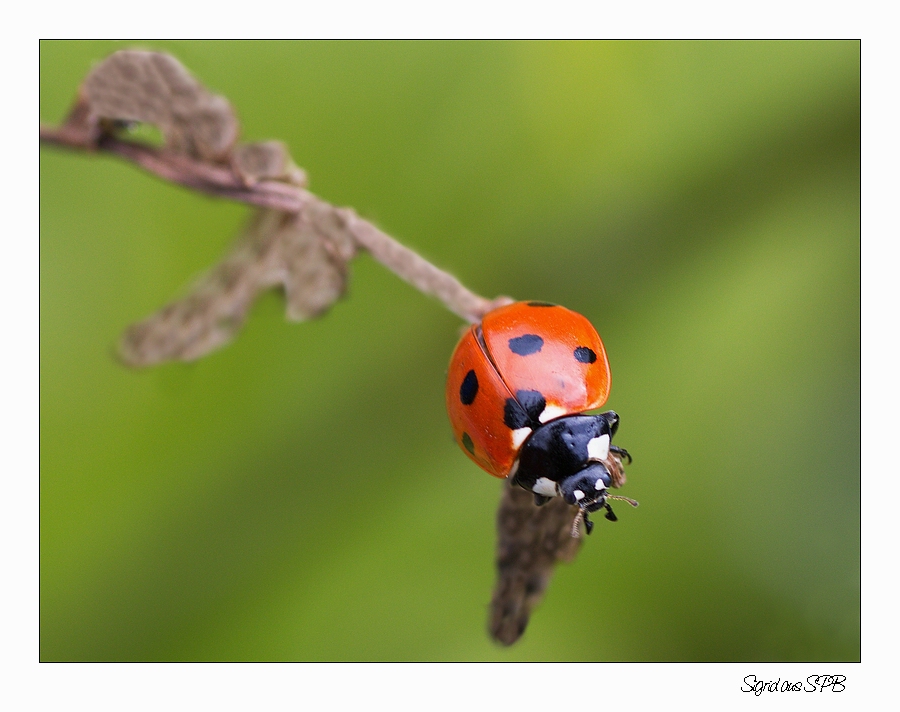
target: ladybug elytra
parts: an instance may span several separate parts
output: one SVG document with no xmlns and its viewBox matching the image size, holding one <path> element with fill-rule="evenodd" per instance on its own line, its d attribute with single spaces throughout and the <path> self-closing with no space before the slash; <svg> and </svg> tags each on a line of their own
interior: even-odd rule
<svg viewBox="0 0 900 712">
<path fill-rule="evenodd" d="M 556 495 L 579 508 L 589 534 L 592 526 L 586 515 L 605 507 L 607 519 L 616 521 L 608 499 L 626 499 L 608 494 L 609 487 L 620 487 L 625 481 L 622 459 L 632 460 L 627 451 L 611 444 L 620 420 L 614 411 L 593 415 L 584 413 L 604 405 L 610 390 L 610 369 L 603 343 L 591 323 L 581 315 L 557 305 L 536 301 L 515 303 L 492 310 L 464 333 L 453 354 L 449 368 L 446 395 L 447 407 L 456 440 L 469 457 L 490 474 L 499 478 L 512 477 L 514 483 L 534 493 L 535 503 L 540 506 Z"/>
</svg>

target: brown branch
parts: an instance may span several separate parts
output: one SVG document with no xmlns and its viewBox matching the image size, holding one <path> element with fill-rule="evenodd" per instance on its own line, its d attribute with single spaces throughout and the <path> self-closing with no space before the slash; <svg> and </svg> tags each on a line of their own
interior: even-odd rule
<svg viewBox="0 0 900 712">
<path fill-rule="evenodd" d="M 90 131 L 68 125 L 57 128 L 40 125 L 40 140 L 42 144 L 116 155 L 163 179 L 209 195 L 290 213 L 302 213 L 311 200 L 321 200 L 299 186 L 276 180 L 263 180 L 250 184 L 227 165 L 218 166 L 165 148 L 161 149 L 105 134 L 95 138 Z M 470 291 L 451 275 L 435 266 L 347 208 L 337 210 L 343 219 L 347 231 L 359 246 L 400 277 L 424 293 L 436 297 L 451 311 L 469 322 L 476 323 L 490 310 L 513 300 L 506 297 L 489 300 Z"/>
<path fill-rule="evenodd" d="M 279 181 L 264 180 L 250 186 L 228 166 L 218 166 L 169 150 L 125 140 L 106 134 L 99 136 L 96 140 L 87 132 L 64 125 L 58 128 L 40 125 L 40 142 L 44 144 L 101 153 L 109 153 L 134 163 L 149 172 L 165 180 L 217 197 L 288 212 L 299 212 L 304 207 L 303 189 Z"/>
<path fill-rule="evenodd" d="M 486 299 L 470 291 L 451 275 L 438 268 L 411 250 L 381 231 L 369 222 L 359 218 L 353 210 L 345 208 L 338 210 L 346 221 L 348 231 L 352 234 L 358 244 L 386 267 L 424 293 L 438 298 L 449 309 L 462 318 L 473 323 L 479 322 L 488 311 L 513 302 L 508 296 L 490 300 Z"/>
<path fill-rule="evenodd" d="M 280 285 L 285 293 L 288 319 L 300 320 L 319 316 L 344 294 L 349 276 L 349 262 L 362 249 L 421 292 L 437 297 L 451 311 L 472 323 L 478 322 L 489 310 L 511 301 L 507 298 L 488 300 L 469 291 L 459 282 L 348 209 L 336 208 L 306 190 L 306 174 L 294 165 L 287 147 L 278 141 L 239 143 L 240 125 L 229 100 L 210 91 L 170 54 L 121 49 L 94 66 L 80 86 L 73 106 L 62 127 L 40 126 L 41 144 L 115 155 L 163 179 L 212 196 L 245 203 L 258 207 L 235 247 L 182 297 L 125 330 L 119 354 L 130 365 L 145 366 L 168 360 L 194 360 L 227 343 L 237 333 L 258 293 Z M 155 125 L 164 140 L 161 148 L 134 141 L 127 131 L 136 124 Z"/>
</svg>

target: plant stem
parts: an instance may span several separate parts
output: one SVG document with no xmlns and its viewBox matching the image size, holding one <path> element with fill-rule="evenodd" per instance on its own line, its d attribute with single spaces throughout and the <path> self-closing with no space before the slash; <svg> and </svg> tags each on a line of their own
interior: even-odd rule
<svg viewBox="0 0 900 712">
<path fill-rule="evenodd" d="M 103 134 L 98 137 L 74 125 L 64 125 L 58 128 L 40 125 L 40 144 L 101 153 L 109 153 L 124 159 L 163 179 L 209 195 L 294 214 L 302 213 L 312 198 L 320 200 L 300 186 L 276 180 L 262 180 L 249 185 L 227 164 L 216 165 L 179 153 Z M 471 292 L 454 277 L 426 260 L 347 208 L 335 208 L 346 228 L 360 247 L 390 270 L 422 292 L 436 297 L 451 311 L 471 323 L 478 323 L 487 312 L 512 300 L 506 296 L 490 300 Z"/>
</svg>

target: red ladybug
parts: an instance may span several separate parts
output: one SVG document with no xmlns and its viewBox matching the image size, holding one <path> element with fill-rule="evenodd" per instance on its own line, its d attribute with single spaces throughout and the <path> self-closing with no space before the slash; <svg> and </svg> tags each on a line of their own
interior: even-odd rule
<svg viewBox="0 0 900 712">
<path fill-rule="evenodd" d="M 533 301 L 519 302 L 493 310 L 465 333 L 455 350 L 450 363 L 446 394 L 447 406 L 456 441 L 474 462 L 497 478 L 514 477 L 514 483 L 534 493 L 537 506 L 558 495 L 582 510 L 588 534 L 592 527 L 586 515 L 605 507 L 607 519 L 616 519 L 608 503 L 608 488 L 624 484 L 623 458 L 632 461 L 628 451 L 610 444 L 620 420 L 613 410 L 597 415 L 584 414 L 605 404 L 610 388 L 610 370 L 604 346 L 597 332 L 585 317 L 558 305 Z"/>
</svg>

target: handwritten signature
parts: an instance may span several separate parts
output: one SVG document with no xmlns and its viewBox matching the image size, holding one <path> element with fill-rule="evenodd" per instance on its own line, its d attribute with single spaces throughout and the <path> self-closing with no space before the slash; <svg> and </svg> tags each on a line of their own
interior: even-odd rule
<svg viewBox="0 0 900 712">
<path fill-rule="evenodd" d="M 805 682 L 777 679 L 773 681 L 758 680 L 756 676 L 751 674 L 744 677 L 741 692 L 753 692 L 757 697 L 764 692 L 823 692 L 827 689 L 831 692 L 843 692 L 846 688 L 846 676 L 838 674 L 832 675 L 811 675 L 807 677 Z"/>
</svg>

